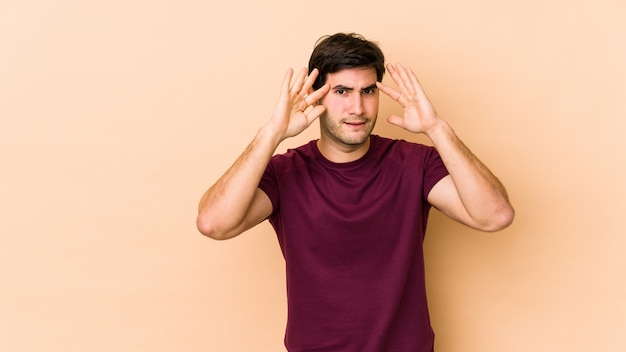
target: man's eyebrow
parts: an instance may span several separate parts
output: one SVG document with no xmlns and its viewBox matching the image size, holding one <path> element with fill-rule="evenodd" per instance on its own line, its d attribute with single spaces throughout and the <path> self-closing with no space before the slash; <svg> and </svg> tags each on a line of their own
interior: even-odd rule
<svg viewBox="0 0 626 352">
<path fill-rule="evenodd" d="M 345 90 L 352 91 L 355 89 L 352 87 L 350 87 L 340 84 L 333 87 L 332 86 L 332 90 Z M 361 89 L 362 90 L 378 89 L 376 83 L 374 83 L 370 85 Z"/>
<path fill-rule="evenodd" d="M 377 87 L 376 83 L 372 84 L 371 85 L 364 88 L 361 90 L 370 90 L 377 89 Z"/>
<path fill-rule="evenodd" d="M 351 91 L 355 89 L 354 88 L 346 86 L 340 84 L 333 87 L 331 88 L 334 90 L 347 90 Z"/>
</svg>

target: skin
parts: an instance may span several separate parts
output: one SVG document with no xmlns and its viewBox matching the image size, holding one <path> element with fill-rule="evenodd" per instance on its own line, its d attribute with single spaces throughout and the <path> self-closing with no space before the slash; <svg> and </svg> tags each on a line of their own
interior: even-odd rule
<svg viewBox="0 0 626 352">
<path fill-rule="evenodd" d="M 372 68 L 356 69 L 344 70 L 334 73 L 328 74 L 327 83 L 330 87 L 329 91 L 320 102 L 327 109 L 320 117 L 320 138 L 318 142 L 318 147 L 323 155 L 328 159 L 335 162 L 345 162 L 355 160 L 363 156 L 369 148 L 369 137 L 376 123 L 379 103 L 379 95 L 376 83 L 376 71 Z"/>
<path fill-rule="evenodd" d="M 309 76 L 305 68 L 294 76 L 293 70 L 289 69 L 283 81 L 279 98 L 270 121 L 260 129 L 250 145 L 231 167 L 203 196 L 200 202 L 197 223 L 199 231 L 209 237 L 221 240 L 236 236 L 266 219 L 272 211 L 271 201 L 257 186 L 271 158 L 279 144 L 287 138 L 298 135 L 319 118 L 321 131 L 318 146 L 324 156 L 334 162 L 349 162 L 361 157 L 369 150 L 371 132 L 377 120 L 380 92 L 397 102 L 402 108 L 403 114 L 391 114 L 386 121 L 411 132 L 428 136 L 439 153 L 450 174 L 438 182 L 429 193 L 428 202 L 453 219 L 475 229 L 492 232 L 505 228 L 513 221 L 514 212 L 504 187 L 482 162 L 464 145 L 449 125 L 437 114 L 413 71 L 399 64 L 386 66 L 397 89 L 376 81 L 375 69 L 356 68 L 343 70 L 327 75 L 327 83 L 316 91 L 311 88 L 318 73 L 315 69 Z"/>
<path fill-rule="evenodd" d="M 462 142 L 447 122 L 440 117 L 427 97 L 417 77 L 411 69 L 398 64 L 386 66 L 398 89 L 396 90 L 381 83 L 377 84 L 381 91 L 400 104 L 403 108 L 403 115 L 391 115 L 387 118 L 388 122 L 414 133 L 423 133 L 430 139 L 440 155 L 450 174 L 440 180 L 429 193 L 428 200 L 431 204 L 450 217 L 474 229 L 491 232 L 500 230 L 510 225 L 514 218 L 514 210 L 509 200 L 505 187 L 497 178 Z"/>
</svg>

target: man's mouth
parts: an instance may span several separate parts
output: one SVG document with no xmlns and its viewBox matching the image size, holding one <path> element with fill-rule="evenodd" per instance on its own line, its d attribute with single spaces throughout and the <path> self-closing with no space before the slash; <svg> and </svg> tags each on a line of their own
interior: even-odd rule
<svg viewBox="0 0 626 352">
<path fill-rule="evenodd" d="M 360 126 L 365 125 L 366 121 L 345 121 L 347 122 L 343 122 L 348 125 L 357 127 Z"/>
</svg>

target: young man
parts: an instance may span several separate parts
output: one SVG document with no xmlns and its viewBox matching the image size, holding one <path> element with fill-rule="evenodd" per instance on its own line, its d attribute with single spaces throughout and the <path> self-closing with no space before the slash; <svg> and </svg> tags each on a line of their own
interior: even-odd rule
<svg viewBox="0 0 626 352">
<path fill-rule="evenodd" d="M 434 336 L 430 323 L 426 298 L 422 247 L 429 210 L 432 205 L 455 220 L 481 231 L 498 231 L 513 221 L 514 213 L 503 185 L 462 143 L 448 124 L 436 113 L 412 70 L 400 65 L 387 65 L 398 90 L 381 83 L 385 70 L 383 54 L 376 44 L 355 34 L 337 33 L 318 42 L 310 58 L 309 69 L 295 75 L 288 69 L 273 115 L 230 169 L 205 193 L 200 202 L 197 225 L 200 232 L 214 239 L 231 239 L 268 218 L 276 232 L 286 263 L 288 314 L 285 344 L 290 352 L 317 351 L 370 352 L 432 351 Z M 403 107 L 403 115 L 390 115 L 387 121 L 415 133 L 422 133 L 429 137 L 434 147 L 371 135 L 377 118 L 380 90 Z M 283 139 L 298 135 L 320 117 L 320 138 L 281 155 L 273 155 Z"/>
</svg>

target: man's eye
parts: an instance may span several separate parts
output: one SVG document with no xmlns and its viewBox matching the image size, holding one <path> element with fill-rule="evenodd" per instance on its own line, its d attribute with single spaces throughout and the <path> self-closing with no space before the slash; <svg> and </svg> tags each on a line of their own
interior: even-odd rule
<svg viewBox="0 0 626 352">
<path fill-rule="evenodd" d="M 334 92 L 336 92 L 336 94 L 342 95 L 346 93 L 346 90 L 342 89 L 338 89 Z"/>
<path fill-rule="evenodd" d="M 375 93 L 375 89 L 372 88 L 368 88 L 363 90 L 363 94 L 370 95 Z"/>
</svg>

